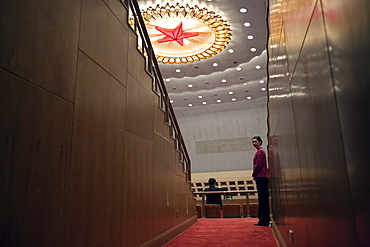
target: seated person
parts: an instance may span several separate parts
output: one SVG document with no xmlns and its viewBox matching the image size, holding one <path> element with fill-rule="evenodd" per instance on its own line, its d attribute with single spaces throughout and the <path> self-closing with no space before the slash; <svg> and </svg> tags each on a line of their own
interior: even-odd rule
<svg viewBox="0 0 370 247">
<path fill-rule="evenodd" d="M 220 205 L 220 209 L 222 210 L 222 203 L 221 194 L 206 194 L 206 204 L 216 204 Z M 220 191 L 225 191 L 228 189 L 226 188 L 220 188 L 215 186 L 216 184 L 216 179 L 214 178 L 209 178 L 208 184 L 209 182 L 209 188 L 207 188 L 206 187 L 205 192 Z"/>
</svg>

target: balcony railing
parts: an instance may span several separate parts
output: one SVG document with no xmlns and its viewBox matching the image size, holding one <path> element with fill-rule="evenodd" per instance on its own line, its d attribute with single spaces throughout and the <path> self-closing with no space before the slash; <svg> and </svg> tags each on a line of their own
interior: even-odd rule
<svg viewBox="0 0 370 247">
<path fill-rule="evenodd" d="M 145 24 L 140 11 L 139 6 L 136 0 L 120 0 L 128 10 L 128 24 L 138 36 L 138 51 L 140 51 L 146 59 L 146 70 L 153 79 L 153 91 L 157 93 L 160 99 L 160 107 L 165 113 L 165 118 L 166 122 L 170 127 L 170 135 L 175 141 L 175 147 L 180 153 L 180 161 L 183 163 L 187 181 L 189 184 L 191 181 L 191 176 L 190 159 L 185 144 L 168 95 L 163 78 L 160 71 L 149 36 L 147 32 Z"/>
</svg>

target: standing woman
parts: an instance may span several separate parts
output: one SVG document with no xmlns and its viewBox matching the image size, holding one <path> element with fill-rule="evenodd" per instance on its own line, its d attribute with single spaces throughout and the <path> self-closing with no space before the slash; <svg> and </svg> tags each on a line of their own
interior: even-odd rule
<svg viewBox="0 0 370 247">
<path fill-rule="evenodd" d="M 253 171 L 252 176 L 256 183 L 257 184 L 258 200 L 259 205 L 258 210 L 258 216 L 259 222 L 254 225 L 263 226 L 269 226 L 270 222 L 270 218 L 269 216 L 270 212 L 269 207 L 268 182 L 268 174 L 266 156 L 265 152 L 262 147 L 262 139 L 258 136 L 254 136 L 252 139 L 252 144 L 257 150 L 254 156 L 253 161 Z"/>
</svg>

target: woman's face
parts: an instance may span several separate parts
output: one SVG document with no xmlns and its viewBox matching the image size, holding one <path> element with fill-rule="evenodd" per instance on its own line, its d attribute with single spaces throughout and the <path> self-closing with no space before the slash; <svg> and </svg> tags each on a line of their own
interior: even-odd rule
<svg viewBox="0 0 370 247">
<path fill-rule="evenodd" d="M 252 144 L 257 150 L 260 146 L 260 142 L 256 139 L 252 139 Z"/>
</svg>

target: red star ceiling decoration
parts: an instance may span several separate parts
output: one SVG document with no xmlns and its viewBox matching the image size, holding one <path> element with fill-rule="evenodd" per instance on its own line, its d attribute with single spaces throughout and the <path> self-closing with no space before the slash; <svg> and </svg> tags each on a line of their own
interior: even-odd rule
<svg viewBox="0 0 370 247">
<path fill-rule="evenodd" d="M 200 34 L 196 32 L 184 32 L 182 28 L 182 22 L 180 22 L 174 29 L 170 29 L 164 28 L 157 26 L 155 26 L 156 29 L 162 33 L 165 34 L 165 37 L 164 37 L 157 42 L 160 43 L 172 41 L 175 41 L 179 43 L 182 47 L 184 44 L 183 39 L 191 37 L 197 36 Z"/>
<path fill-rule="evenodd" d="M 194 62 L 209 58 L 216 55 L 224 49 L 231 39 L 231 29 L 226 19 L 212 11 L 198 6 L 180 5 L 178 2 L 175 6 L 168 3 L 164 6 L 158 5 L 155 7 L 149 7 L 141 12 L 158 62 L 163 63 L 176 64 Z M 133 20 L 131 25 L 135 25 Z"/>
</svg>

